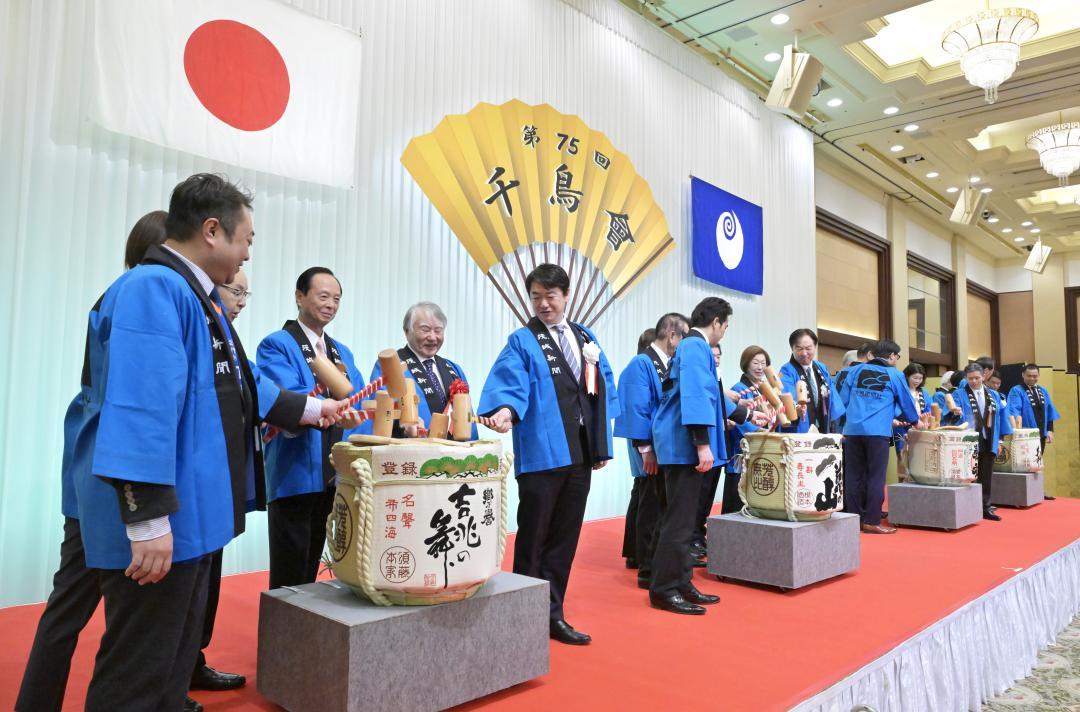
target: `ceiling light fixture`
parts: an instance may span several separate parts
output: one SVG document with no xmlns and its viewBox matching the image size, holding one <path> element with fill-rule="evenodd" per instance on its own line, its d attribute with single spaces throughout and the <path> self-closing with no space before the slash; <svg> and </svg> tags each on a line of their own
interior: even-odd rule
<svg viewBox="0 0 1080 712">
<path fill-rule="evenodd" d="M 1080 122 L 1068 122 L 1049 126 L 1038 130 L 1027 137 L 1026 146 L 1038 152 L 1041 165 L 1046 172 L 1058 179 L 1060 186 L 1065 186 L 1070 175 L 1080 168 Z"/>
<path fill-rule="evenodd" d="M 836 97 L 827 100 L 827 106 L 835 108 L 843 104 L 843 99 Z"/>
<path fill-rule="evenodd" d="M 931 171 L 926 174 L 926 177 L 930 179 L 937 178 L 939 175 L 939 173 L 935 171 Z"/>
<path fill-rule="evenodd" d="M 774 52 L 770 52 L 764 56 L 764 60 L 771 63 L 779 61 L 782 57 L 781 53 Z"/>
<path fill-rule="evenodd" d="M 790 20 L 789 16 L 783 13 L 777 13 L 770 18 L 771 23 L 778 26 L 786 23 Z"/>
<path fill-rule="evenodd" d="M 1014 237 L 1014 242 L 1020 243 L 1018 242 L 1023 242 L 1025 238 L 1021 237 L 1017 237 L 1015 239 Z"/>
<path fill-rule="evenodd" d="M 1031 228 L 1029 232 L 1033 234 L 1037 234 L 1041 232 L 1041 228 Z"/>
<path fill-rule="evenodd" d="M 947 193 L 954 193 L 958 192 L 959 189 L 956 187 L 948 187 L 946 190 Z"/>
<path fill-rule="evenodd" d="M 911 133 L 919 129 L 919 124 L 909 124 L 904 127 L 905 132 Z"/>
<path fill-rule="evenodd" d="M 971 184 L 975 184 L 980 182 L 982 177 L 978 176 L 972 176 L 968 179 Z"/>
<path fill-rule="evenodd" d="M 983 187 L 980 192 L 984 194 L 988 194 L 992 192 L 993 189 L 990 187 Z"/>
<path fill-rule="evenodd" d="M 899 152 L 904 150 L 904 146 L 899 144 L 891 146 L 890 151 L 895 152 L 893 153 Z"/>
<path fill-rule="evenodd" d="M 1002 229 L 1002 231 L 1003 234 L 1008 234 L 1012 232 L 1013 231 L 1012 228 L 1006 228 Z"/>
<path fill-rule="evenodd" d="M 987 222 L 991 224 L 995 224 L 999 222 L 999 218 L 995 216 L 992 216 L 988 218 Z"/>
<path fill-rule="evenodd" d="M 891 115 L 896 114 L 899 110 L 899 108 L 895 106 L 889 106 L 883 109 L 883 113 L 886 115 Z"/>
<path fill-rule="evenodd" d="M 1029 220 L 1024 221 L 1020 223 L 1022 227 L 1027 227 L 1032 226 L 1033 222 Z"/>
<path fill-rule="evenodd" d="M 983 89 L 986 103 L 995 103 L 998 97 L 998 87 L 1013 74 L 1019 61 L 1020 45 L 1035 35 L 1039 28 L 1039 19 L 1036 13 L 1022 8 L 999 8 L 985 10 L 959 20 L 948 27 L 942 36 L 941 45 L 943 50 L 960 59 L 961 69 L 965 77 L 973 85 Z"/>
</svg>

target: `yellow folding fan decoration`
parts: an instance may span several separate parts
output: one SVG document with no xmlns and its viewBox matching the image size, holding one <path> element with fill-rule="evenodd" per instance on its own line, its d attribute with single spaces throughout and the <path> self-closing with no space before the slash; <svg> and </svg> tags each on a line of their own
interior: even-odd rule
<svg viewBox="0 0 1080 712">
<path fill-rule="evenodd" d="M 627 291 L 675 246 L 662 210 L 655 202 L 648 184 L 636 171 L 627 156 L 616 149 L 605 135 L 588 127 L 579 117 L 562 114 L 546 104 L 533 106 L 514 100 L 499 106 L 481 102 L 467 114 L 446 116 L 432 132 L 412 139 L 400 159 L 482 271 L 487 275 L 520 321 L 525 322 L 531 311 L 524 285 L 525 275 L 540 262 L 560 263 L 571 277 L 571 297 L 567 312 L 570 319 L 592 325 L 615 299 Z"/>
</svg>

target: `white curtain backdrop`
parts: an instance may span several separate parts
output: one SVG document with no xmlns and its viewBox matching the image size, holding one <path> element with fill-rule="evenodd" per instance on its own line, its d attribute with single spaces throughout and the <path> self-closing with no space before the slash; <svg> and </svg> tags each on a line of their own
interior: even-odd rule
<svg viewBox="0 0 1080 712">
<path fill-rule="evenodd" d="M 344 285 L 343 307 L 329 332 L 352 348 L 365 370 L 379 349 L 401 345 L 400 321 L 407 305 L 422 299 L 440 302 L 450 319 L 444 353 L 462 363 L 478 392 L 491 362 L 516 322 L 398 160 L 409 138 L 430 131 L 445 114 L 465 113 L 479 101 L 547 103 L 605 133 L 647 179 L 677 242 L 677 250 L 603 317 L 595 328 L 617 371 L 633 356 L 638 334 L 668 310 L 688 311 L 706 294 L 720 294 L 734 303 L 735 313 L 725 344 L 725 378 L 736 379 L 738 353 L 749 343 L 760 343 L 782 362 L 790 329 L 814 323 L 813 154 L 809 135 L 614 0 L 370 0 L 295 0 L 295 6 L 364 35 L 357 188 L 334 189 L 235 168 L 104 131 L 87 121 L 93 2 L 82 0 L 0 0 L 0 215 L 3 219 L 0 307 L 7 336 L 0 351 L 0 606 L 45 599 L 61 540 L 60 489 L 61 422 L 64 410 L 78 388 L 87 310 L 121 269 L 124 239 L 137 217 L 166 206 L 171 187 L 194 171 L 222 171 L 256 193 L 256 239 L 249 271 L 254 297 L 236 325 L 251 354 L 260 338 L 294 315 L 291 288 L 299 271 L 318 263 L 333 268 Z M 691 173 L 763 206 L 765 217 L 765 296 L 752 298 L 711 287 L 691 275 L 688 182 Z M 622 515 L 631 485 L 624 457 L 594 476 L 588 518 Z M 265 516 L 250 515 L 248 532 L 226 550 L 226 573 L 262 569 L 267 565 Z"/>
</svg>

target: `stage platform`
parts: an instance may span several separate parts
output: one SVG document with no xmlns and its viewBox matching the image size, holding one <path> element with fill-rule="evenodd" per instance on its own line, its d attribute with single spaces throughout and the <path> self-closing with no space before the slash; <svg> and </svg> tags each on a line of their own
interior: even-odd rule
<svg viewBox="0 0 1080 712">
<path fill-rule="evenodd" d="M 636 572 L 625 569 L 619 555 L 623 525 L 621 518 L 590 523 L 584 529 L 565 610 L 569 622 L 594 636 L 594 644 L 581 648 L 551 643 L 551 673 L 457 709 L 530 710 L 639 709 L 650 703 L 672 709 L 776 710 L 849 710 L 856 703 L 870 703 L 878 710 L 967 709 L 1028 673 L 1038 649 L 1046 646 L 1080 608 L 1080 500 L 1060 499 L 1026 510 L 1000 510 L 1003 522 L 985 522 L 954 532 L 903 529 L 893 536 L 862 535 L 862 559 L 857 571 L 785 594 L 770 588 L 716 580 L 696 569 L 696 586 L 723 599 L 703 617 L 684 617 L 648 608 L 646 592 L 636 588 Z M 248 675 L 248 687 L 236 692 L 194 694 L 208 711 L 279 710 L 257 693 L 254 684 L 259 593 L 266 583 L 265 572 L 228 577 L 224 582 L 216 632 L 208 656 L 211 666 Z M 12 709 L 41 604 L 0 610 L 5 645 L 0 650 L 0 709 Z M 65 709 L 80 710 L 103 623 L 100 609 L 76 650 Z"/>
</svg>

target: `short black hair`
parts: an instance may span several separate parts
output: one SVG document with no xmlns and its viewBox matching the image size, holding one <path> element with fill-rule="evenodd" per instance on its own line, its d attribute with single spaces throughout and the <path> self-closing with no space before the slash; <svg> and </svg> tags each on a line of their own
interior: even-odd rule
<svg viewBox="0 0 1080 712">
<path fill-rule="evenodd" d="M 995 369 L 991 374 L 991 378 L 995 377 L 999 379 L 1002 379 L 1002 375 L 999 371 Z"/>
<path fill-rule="evenodd" d="M 689 325 L 689 319 L 682 314 L 673 312 L 666 314 L 659 319 L 656 325 L 654 340 L 667 338 L 674 329 L 682 327 L 682 325 Z"/>
<path fill-rule="evenodd" d="M 717 297 L 705 297 L 694 309 L 690 318 L 691 327 L 704 328 L 710 326 L 715 319 L 719 319 L 721 323 L 726 322 L 733 312 L 731 305 L 724 299 Z"/>
<path fill-rule="evenodd" d="M 549 263 L 542 263 L 530 272 L 525 281 L 526 291 L 530 293 L 532 284 L 536 282 L 546 290 L 555 289 L 561 290 L 564 295 L 569 294 L 570 280 L 565 270 L 560 265 Z"/>
<path fill-rule="evenodd" d="M 814 330 L 806 328 L 800 328 L 792 332 L 789 336 L 789 347 L 794 348 L 796 342 L 805 336 L 809 336 L 815 346 L 818 345 L 818 337 Z"/>
<path fill-rule="evenodd" d="M 340 281 L 330 269 L 325 267 L 315 266 L 304 270 L 298 277 L 296 281 L 296 290 L 306 295 L 310 289 L 313 278 L 319 274 L 325 274 L 334 278 L 337 282 L 340 290 L 341 286 Z"/>
<path fill-rule="evenodd" d="M 1040 367 L 1035 363 L 1026 363 L 1021 371 L 1036 370 L 1040 370 Z"/>
<path fill-rule="evenodd" d="M 920 364 L 911 361 L 903 371 L 903 375 L 907 378 L 916 373 L 925 376 L 925 368 Z"/>
<path fill-rule="evenodd" d="M 637 353 L 641 353 L 647 350 L 652 343 L 656 340 L 656 331 L 652 328 L 646 328 L 641 334 L 638 339 Z"/>
<path fill-rule="evenodd" d="M 875 358 L 886 358 L 893 354 L 899 354 L 901 350 L 899 344 L 892 340 L 886 339 L 875 342 L 872 346 L 871 352 Z"/>
<path fill-rule="evenodd" d="M 857 358 L 861 359 L 871 352 L 873 346 L 873 342 L 864 342 L 860 344 L 856 350 L 856 354 Z"/>
<path fill-rule="evenodd" d="M 964 369 L 963 372 L 965 376 L 970 373 L 978 371 L 981 375 L 983 368 L 977 361 L 969 363 Z"/>
<path fill-rule="evenodd" d="M 253 196 L 241 190 L 220 174 L 200 173 L 191 176 L 177 185 L 171 195 L 165 227 L 168 238 L 180 242 L 186 242 L 198 232 L 207 219 L 216 218 L 225 230 L 227 239 L 231 238 L 241 217 L 244 208 L 252 209 Z"/>
<path fill-rule="evenodd" d="M 975 363 L 985 370 L 995 370 L 995 362 L 993 358 L 989 356 L 981 356 L 975 360 Z"/>
<path fill-rule="evenodd" d="M 964 379 L 965 371 L 957 370 L 950 376 L 949 383 L 955 388 L 959 386 Z"/>
<path fill-rule="evenodd" d="M 129 270 L 142 262 L 146 252 L 151 246 L 160 245 L 165 241 L 166 237 L 165 225 L 168 214 L 161 210 L 155 210 L 141 217 L 134 225 L 127 239 L 125 249 L 125 265 Z"/>
</svg>

